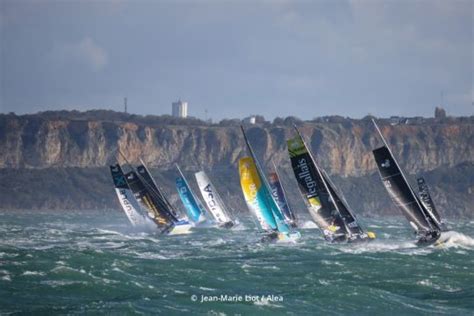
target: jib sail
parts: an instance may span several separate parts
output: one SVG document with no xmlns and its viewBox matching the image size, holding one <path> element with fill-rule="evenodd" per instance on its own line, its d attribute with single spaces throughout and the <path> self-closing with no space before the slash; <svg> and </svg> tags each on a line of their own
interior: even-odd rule
<svg viewBox="0 0 474 316">
<path fill-rule="evenodd" d="M 274 164 L 275 171 L 269 174 L 269 184 L 271 189 L 272 195 L 276 201 L 282 212 L 284 216 L 286 221 L 292 226 L 296 226 L 296 219 L 295 215 L 289 205 L 287 200 L 285 191 L 282 185 L 278 173 L 277 168 Z"/>
<path fill-rule="evenodd" d="M 336 204 L 337 204 L 337 208 L 342 219 L 345 225 L 346 230 L 349 232 L 349 235 L 363 236 L 365 233 L 364 231 L 358 222 L 353 212 L 341 193 L 337 191 L 336 187 L 331 180 L 324 170 L 322 170 L 323 177 L 325 180 L 331 193 L 331 195 L 334 199 Z"/>
<path fill-rule="evenodd" d="M 417 180 L 418 187 L 419 189 L 419 193 L 420 199 L 423 205 L 428 211 L 436 220 L 439 224 L 441 230 L 444 231 L 448 230 L 447 226 L 446 225 L 442 220 L 440 215 L 437 210 L 431 197 L 429 190 L 429 188 L 423 177 L 419 177 Z"/>
</svg>

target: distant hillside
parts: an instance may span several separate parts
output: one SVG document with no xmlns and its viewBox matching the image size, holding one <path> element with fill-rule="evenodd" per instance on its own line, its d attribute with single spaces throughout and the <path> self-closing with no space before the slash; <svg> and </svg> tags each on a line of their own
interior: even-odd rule
<svg viewBox="0 0 474 316">
<path fill-rule="evenodd" d="M 14 169 L 6 168 L 0 170 L 0 193 L 0 209 L 5 210 L 38 209 L 74 210 L 83 209 L 114 209 L 121 212 L 113 187 L 108 167 L 86 168 L 76 168 Z M 474 163 L 464 163 L 453 167 L 441 167 L 423 174 L 430 187 L 433 198 L 438 208 L 445 216 L 474 218 L 473 206 L 474 186 Z M 398 211 L 390 200 L 376 172 L 370 175 L 355 177 L 347 177 L 333 176 L 334 182 L 340 187 L 349 203 L 358 213 L 367 216 L 376 216 L 386 214 L 398 214 Z M 219 189 L 224 199 L 234 210 L 246 212 L 247 208 L 241 192 L 237 169 L 232 167 L 227 169 L 223 168 L 208 170 L 208 174 Z M 175 189 L 174 180 L 178 173 L 174 170 L 164 171 L 156 169 L 151 169 L 153 174 L 172 202 L 179 209 L 183 209 Z M 288 192 L 290 203 L 298 213 L 306 214 L 305 206 L 298 189 L 291 170 L 284 168 L 282 172 L 282 180 Z M 184 171 L 195 191 L 198 192 L 193 176 L 196 169 Z M 415 176 L 410 176 L 411 182 L 415 184 Z"/>
<path fill-rule="evenodd" d="M 214 177 L 235 208 L 245 208 L 240 191 L 236 168 L 238 159 L 247 154 L 239 128 L 240 120 L 226 120 L 213 124 L 196 119 L 179 119 L 166 116 L 140 116 L 108 111 L 59 111 L 20 116 L 0 114 L 0 172 L 2 191 L 0 202 L 0 209 L 92 209 L 117 207 L 107 166 L 117 158 L 115 150 L 119 149 L 135 164 L 141 157 L 153 170 L 167 191 L 176 199 L 174 192 L 175 163 L 179 164 L 191 178 L 193 170 L 205 169 Z M 371 151 L 381 144 L 369 118 L 357 120 L 333 116 L 303 122 L 295 118 L 278 118 L 269 123 L 259 116 L 258 124 L 246 126 L 250 141 L 264 164 L 269 167 L 272 159 L 281 167 L 293 202 L 299 209 L 303 207 L 289 164 L 285 141 L 294 135 L 293 124 L 297 125 L 308 141 L 321 164 L 341 187 L 353 206 L 371 215 L 393 211 L 392 205 L 378 178 Z M 474 199 L 474 116 L 439 120 L 419 118 L 378 119 L 383 132 L 406 171 L 411 174 L 425 174 L 437 201 L 450 216 L 473 216 L 472 206 Z"/>
<path fill-rule="evenodd" d="M 227 167 L 235 164 L 246 151 L 240 130 L 235 121 L 231 120 L 212 125 L 193 119 L 179 119 L 167 117 L 144 117 L 108 111 L 72 112 L 50 112 L 26 116 L 0 115 L 0 168 L 96 167 L 106 166 L 117 158 L 116 150 L 120 149 L 132 163 L 137 163 L 141 157 L 150 166 L 166 170 L 178 163 L 184 167 Z M 296 123 L 309 142 L 322 165 L 331 173 L 345 176 L 370 174 L 376 170 L 371 151 L 382 143 L 369 119 L 354 120 L 337 117 L 328 117 L 309 122 L 302 122 L 293 118 L 282 119 L 273 124 L 265 122 L 247 127 L 249 139 L 264 163 L 269 163 L 272 158 L 277 164 L 289 166 L 286 144 L 286 140 L 295 134 L 291 124 Z M 441 121 L 430 119 L 410 119 L 413 123 L 391 126 L 388 120 L 379 120 L 381 128 L 403 166 L 410 172 L 430 170 L 443 166 L 454 166 L 460 163 L 474 161 L 474 117 L 448 119 Z"/>
</svg>

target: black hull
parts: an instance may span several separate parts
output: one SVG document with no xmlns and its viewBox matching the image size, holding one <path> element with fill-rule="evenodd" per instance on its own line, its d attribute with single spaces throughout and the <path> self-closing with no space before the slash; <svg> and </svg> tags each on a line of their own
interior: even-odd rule
<svg viewBox="0 0 474 316">
<path fill-rule="evenodd" d="M 331 243 L 344 243 L 348 241 L 347 237 L 344 235 L 340 236 L 339 236 L 332 239 L 328 238 L 325 238 L 325 240 Z"/>
<path fill-rule="evenodd" d="M 235 226 L 234 222 L 230 221 L 224 223 L 218 226 L 221 228 L 224 228 L 229 229 Z"/>
<path fill-rule="evenodd" d="M 261 237 L 260 242 L 267 243 L 274 242 L 278 241 L 278 232 L 270 232 L 265 234 Z"/>
<path fill-rule="evenodd" d="M 434 244 L 438 241 L 441 236 L 441 233 L 437 231 L 436 231 L 428 234 L 419 238 L 416 243 L 417 246 L 426 247 L 424 246 L 429 246 Z"/>
</svg>

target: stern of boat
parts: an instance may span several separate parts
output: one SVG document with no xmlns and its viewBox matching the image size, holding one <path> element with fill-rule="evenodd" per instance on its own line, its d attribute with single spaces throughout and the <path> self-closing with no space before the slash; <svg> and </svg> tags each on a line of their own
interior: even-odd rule
<svg viewBox="0 0 474 316">
<path fill-rule="evenodd" d="M 189 222 L 186 220 L 182 220 L 174 224 L 174 226 L 169 230 L 168 235 L 176 235 L 187 234 L 191 233 L 191 228 L 193 228 L 193 225 Z"/>
</svg>

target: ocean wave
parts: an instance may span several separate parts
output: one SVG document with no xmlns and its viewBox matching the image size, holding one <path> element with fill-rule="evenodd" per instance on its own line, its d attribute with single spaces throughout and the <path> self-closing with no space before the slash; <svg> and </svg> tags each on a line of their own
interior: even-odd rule
<svg viewBox="0 0 474 316">
<path fill-rule="evenodd" d="M 416 284 L 430 288 L 447 292 L 457 292 L 462 290 L 461 288 L 457 287 L 453 287 L 448 284 L 443 285 L 435 284 L 432 280 L 428 279 L 423 279 L 423 280 L 416 282 Z"/>
<path fill-rule="evenodd" d="M 443 232 L 439 240 L 442 244 L 441 245 L 442 248 L 451 248 L 451 247 L 455 248 L 474 249 L 474 239 L 462 233 L 455 231 L 449 231 L 447 232 Z"/>
<path fill-rule="evenodd" d="M 26 271 L 21 274 L 24 276 L 45 276 L 46 274 L 45 272 L 35 271 Z"/>
</svg>

